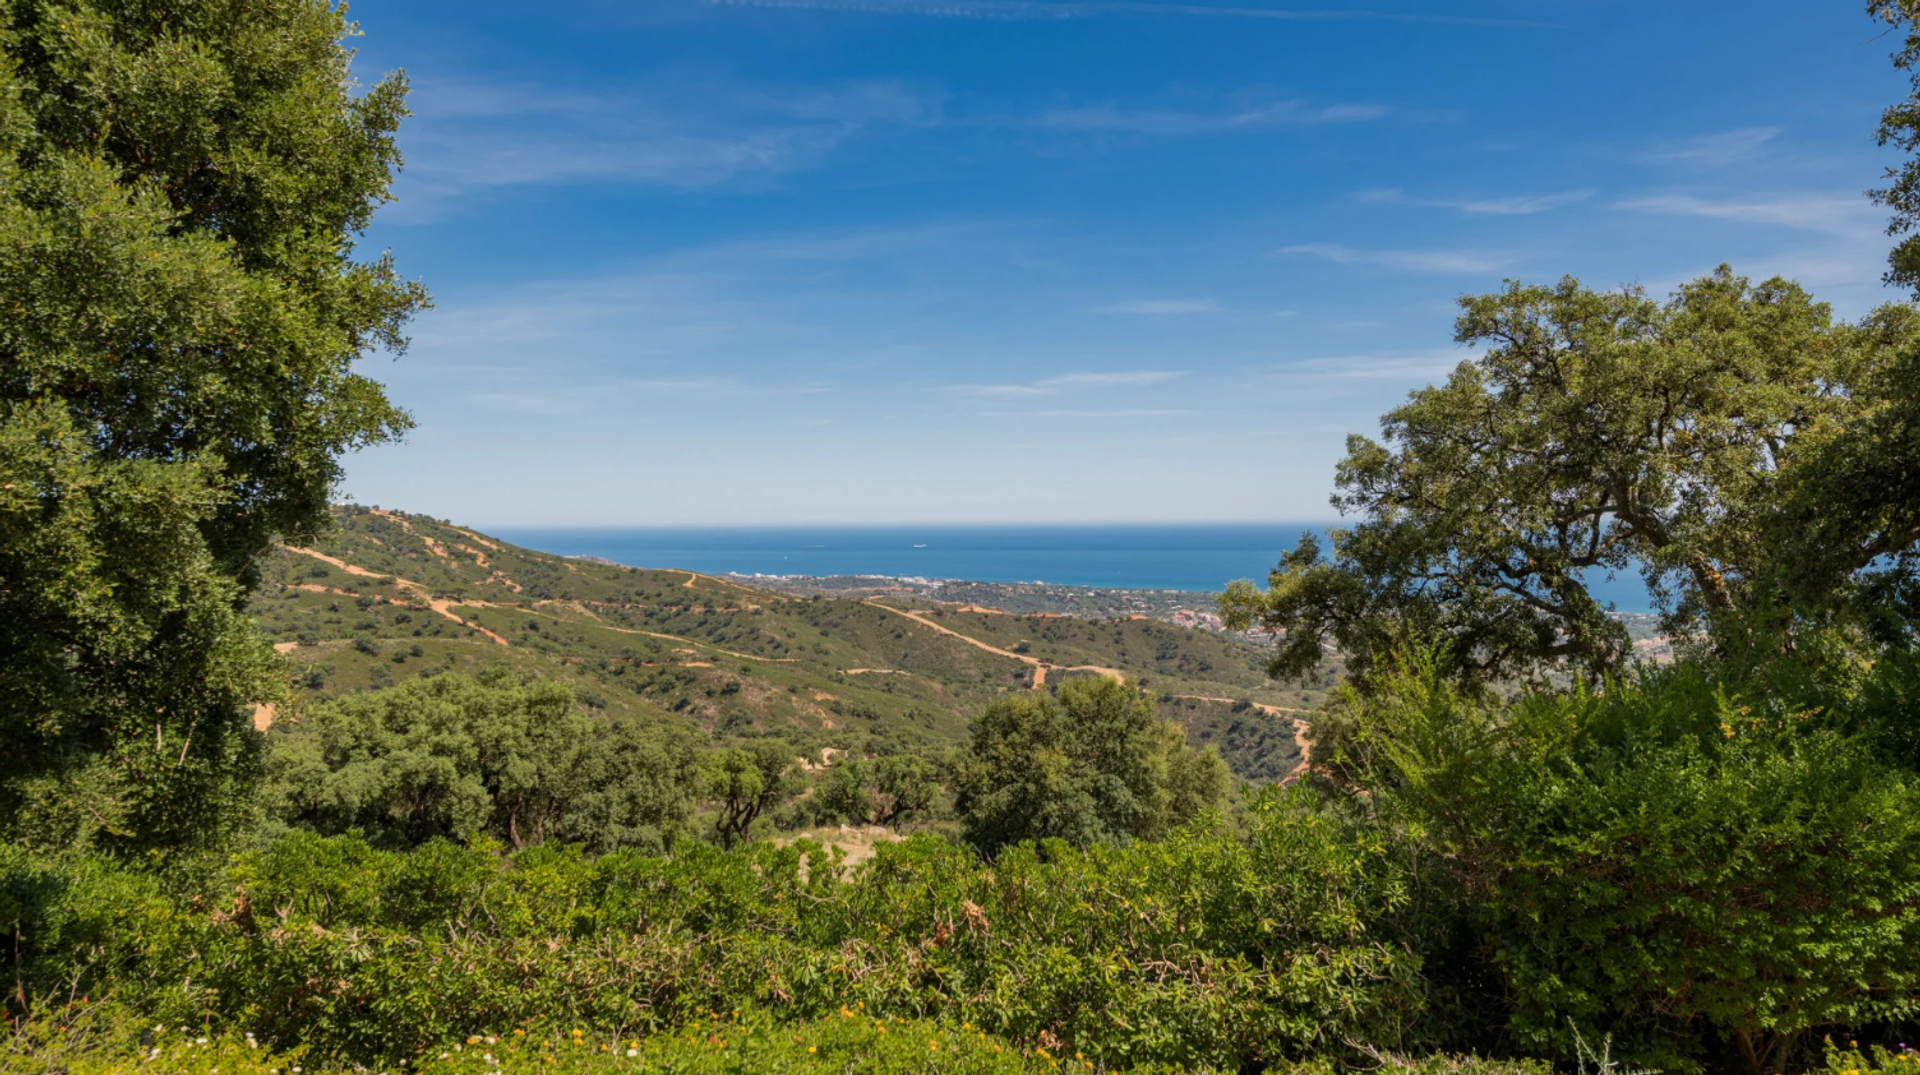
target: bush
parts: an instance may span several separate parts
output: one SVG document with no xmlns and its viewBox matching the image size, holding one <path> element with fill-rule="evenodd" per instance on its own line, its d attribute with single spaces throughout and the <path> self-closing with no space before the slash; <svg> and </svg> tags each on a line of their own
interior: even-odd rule
<svg viewBox="0 0 1920 1075">
<path fill-rule="evenodd" d="M 969 850 L 926 836 L 881 846 L 872 860 L 848 872 L 818 845 L 749 844 L 732 851 L 685 841 L 667 858 L 622 851 L 596 860 L 548 844 L 510 855 L 436 842 L 411 852 L 377 850 L 358 838 L 295 834 L 235 860 L 216 884 L 169 899 L 132 888 L 85 942 L 44 948 L 25 969 L 35 994 L 113 990 L 120 1001 L 167 1024 L 242 1026 L 279 1048 L 307 1042 L 318 1056 L 385 1065 L 479 1028 L 512 1028 L 532 1019 L 622 1036 L 664 1031 L 716 1012 L 762 1007 L 788 1020 L 835 1015 L 842 1006 L 880 1016 L 935 1018 L 1027 1043 L 1055 1042 L 1104 1066 L 1258 1067 L 1370 1041 L 1396 1047 L 1419 1007 L 1418 963 L 1392 932 L 1392 916 L 1408 897 L 1399 864 L 1379 845 L 1292 791 L 1256 803 L 1248 842 L 1210 833 L 1179 833 L 1165 841 L 1078 851 L 1058 842 L 1010 848 L 988 869 Z M 121 889 L 90 884 L 98 902 Z"/>
<path fill-rule="evenodd" d="M 844 1075 L 849 1071 L 910 1075 L 1057 1075 L 1104 1070 L 1091 1059 L 1033 1042 L 1023 1047 L 965 1024 L 919 1019 L 873 1019 L 862 1009 L 845 1009 L 810 1021 L 782 1022 L 763 1010 L 717 1013 L 669 1031 L 643 1036 L 592 1034 L 550 1020 L 475 1032 L 432 1046 L 411 1061 L 411 1070 L 427 1075 L 634 1075 L 645 1072 L 671 1072 L 677 1075 Z M 14 1052 L 9 1069 L 24 1075 L 101 1075 L 137 1070 L 156 1075 L 275 1075 L 288 1071 L 321 1071 L 301 1048 L 276 1053 L 243 1034 L 184 1028 L 159 1028 L 138 1045 L 129 1035 L 89 1042 L 85 1047 L 45 1047 L 58 1033 L 40 1033 L 39 1050 Z M 1379 1070 L 1425 1075 L 1549 1075 L 1545 1066 L 1444 1056 L 1410 1059 L 1381 1055 Z M 1276 1065 L 1273 1075 L 1333 1075 L 1334 1066 L 1323 1060 Z M 1140 1067 L 1137 1075 L 1203 1074 L 1207 1069 Z"/>
<path fill-rule="evenodd" d="M 1529 694 L 1509 703 L 1474 701 L 1445 684 L 1439 663 L 1418 654 L 1364 703 L 1351 698 L 1342 756 L 1329 760 L 1360 783 L 1384 815 L 1428 849 L 1427 861 L 1451 884 L 1483 969 L 1506 999 L 1505 1030 L 1522 1048 L 1571 1053 L 1571 1025 L 1612 1033 L 1630 1058 L 1675 1070 L 1725 1060 L 1753 1071 L 1778 1072 L 1818 1027 L 1862 1025 L 1912 1014 L 1920 1001 L 1920 785 L 1912 771 L 1888 762 L 1847 696 L 1822 705 L 1778 675 L 1766 692 L 1744 692 L 1690 667 L 1648 673 L 1599 693 Z"/>
<path fill-rule="evenodd" d="M 269 798 L 281 819 L 330 834 L 356 830 L 395 846 L 412 846 L 437 837 L 463 839 L 482 833 L 521 847 L 548 840 L 579 842 L 596 851 L 635 846 L 659 851 L 683 828 L 699 788 L 696 753 L 684 736 L 628 720 L 591 720 L 577 710 L 574 690 L 555 682 L 525 682 L 501 667 L 476 678 L 455 674 L 424 677 L 394 688 L 352 695 L 321 705 L 299 730 L 276 741 Z"/>
<path fill-rule="evenodd" d="M 1157 718 L 1152 700 L 1133 685 L 1094 677 L 1067 680 L 1056 694 L 1023 693 L 992 703 L 973 724 L 969 755 L 957 775 L 956 808 L 965 823 L 968 839 L 987 854 L 1018 841 L 1056 838 L 1083 847 L 1099 841 L 1152 838 L 1224 804 L 1227 773 L 1216 752 L 1192 752 L 1177 726 Z"/>
</svg>

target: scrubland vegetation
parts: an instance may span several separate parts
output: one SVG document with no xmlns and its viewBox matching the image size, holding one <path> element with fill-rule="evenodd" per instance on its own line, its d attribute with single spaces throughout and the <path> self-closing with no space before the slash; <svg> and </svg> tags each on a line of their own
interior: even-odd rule
<svg viewBox="0 0 1920 1075">
<path fill-rule="evenodd" d="M 1714 272 L 1662 300 L 1564 282 L 1463 299 L 1458 336 L 1486 350 L 1385 418 L 1382 440 L 1353 437 L 1336 481 L 1353 526 L 1289 552 L 1264 586 L 1234 585 L 1221 606 L 1230 623 L 1282 633 L 1277 651 L 1142 621 L 1043 620 L 851 599 L 791 599 L 705 578 L 544 558 L 436 520 L 327 506 L 342 452 L 401 433 L 409 419 L 350 367 L 376 344 L 394 348 L 426 293 L 352 248 L 390 184 L 406 85 L 399 75 L 350 93 L 343 12 L 322 3 L 201 0 L 185 4 L 1 4 L 0 326 L 0 920 L 7 1072 L 303 1073 L 308 1071 L 1161 1072 L 1912 1071 L 1920 994 L 1920 315 L 1898 302 L 1847 323 L 1792 283 Z M 1651 667 L 1585 587 L 1599 570 L 1645 572 L 1678 660 Z M 796 831 L 841 823 L 888 827 L 863 862 Z M 1920 218 L 1918 162 L 1882 192 L 1900 233 Z M 1920 118 L 1913 100 L 1888 110 L 1882 140 L 1912 151 Z M 1895 248 L 1891 280 L 1914 285 L 1920 239 Z M 1304 744 L 1278 712 L 1311 683 Z M 1913 8 L 1886 0 L 1869 13 L 1911 33 Z"/>
</svg>

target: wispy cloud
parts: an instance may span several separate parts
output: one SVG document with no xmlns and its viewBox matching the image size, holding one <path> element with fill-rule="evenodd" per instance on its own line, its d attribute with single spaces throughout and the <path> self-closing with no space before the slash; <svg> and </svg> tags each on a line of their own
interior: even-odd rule
<svg viewBox="0 0 1920 1075">
<path fill-rule="evenodd" d="M 876 0 L 706 0 L 714 7 L 828 11 L 941 18 L 1007 21 L 1057 21 L 1098 17 L 1185 17 L 1322 22 L 1345 21 L 1392 21 L 1451 25 L 1549 28 L 1552 24 L 1529 20 L 1355 10 L 1296 9 L 1143 2 L 1136 0 Z"/>
<path fill-rule="evenodd" d="M 1132 371 L 1071 373 L 1023 383 L 952 385 L 952 391 L 975 395 L 1027 397 L 1051 395 L 1066 389 L 1130 387 L 1158 384 L 1183 376 L 1177 371 L 1140 370 Z"/>
<path fill-rule="evenodd" d="M 1095 308 L 1094 312 L 1108 314 L 1157 316 L 1202 314 L 1218 312 L 1222 309 L 1220 303 L 1213 299 L 1192 300 L 1148 300 L 1119 303 Z"/>
<path fill-rule="evenodd" d="M 1282 126 L 1364 122 L 1384 117 L 1391 111 L 1384 105 L 1358 103 L 1313 107 L 1294 99 L 1214 112 L 1191 110 L 1126 108 L 1107 103 L 1046 111 L 1030 119 L 1011 122 L 1007 125 L 1067 133 L 1108 133 L 1165 136 L 1194 136 L 1245 132 Z"/>
<path fill-rule="evenodd" d="M 1047 410 L 993 411 L 978 412 L 980 417 L 993 418 L 1073 419 L 1156 417 L 1188 415 L 1192 411 L 1177 409 L 1053 409 Z"/>
<path fill-rule="evenodd" d="M 1520 195 L 1484 198 L 1418 198 L 1409 196 L 1399 189 L 1387 188 L 1359 192 L 1355 197 L 1361 201 L 1450 209 L 1471 215 L 1509 216 L 1538 214 L 1581 202 L 1593 197 L 1597 192 L 1592 189 L 1570 190 L 1538 195 Z"/>
<path fill-rule="evenodd" d="M 709 379 L 645 379 L 628 382 L 625 387 L 636 391 L 652 394 L 680 394 L 713 391 L 723 387 L 722 382 Z"/>
<path fill-rule="evenodd" d="M 1827 193 L 1791 193 L 1710 198 L 1688 195 L 1649 196 L 1617 202 L 1616 208 L 1657 214 L 1708 218 L 1739 223 L 1768 225 L 1852 237 L 1876 236 L 1881 232 L 1880 213 L 1859 195 L 1844 196 Z"/>
<path fill-rule="evenodd" d="M 1779 128 L 1770 126 L 1756 126 L 1675 139 L 1659 139 L 1636 155 L 1643 161 L 1675 163 L 1707 167 L 1714 167 L 1738 163 L 1753 158 L 1769 142 L 1779 134 Z"/>
<path fill-rule="evenodd" d="M 587 410 L 583 401 L 578 398 L 549 394 L 518 392 L 487 392 L 469 394 L 465 398 L 468 403 L 488 410 L 538 416 L 563 416 L 580 414 Z"/>
<path fill-rule="evenodd" d="M 1275 372 L 1291 377 L 1307 377 L 1316 379 L 1432 381 L 1444 376 L 1460 363 L 1473 357 L 1471 353 L 1460 349 L 1433 349 L 1414 351 L 1397 351 L 1320 357 L 1285 363 L 1275 368 Z"/>
<path fill-rule="evenodd" d="M 1318 257 L 1342 264 L 1372 265 L 1423 273 L 1473 275 L 1497 272 L 1513 265 L 1518 258 L 1510 252 L 1469 249 L 1433 250 L 1359 249 L 1338 244 L 1314 243 L 1283 247 L 1278 253 Z"/>
<path fill-rule="evenodd" d="M 678 187 L 701 187 L 817 166 L 844 143 L 869 132 L 909 129 L 938 121 L 939 103 L 893 82 L 869 82 L 824 89 L 785 89 L 730 85 L 676 88 L 670 91 L 641 89 L 574 91 L 516 82 L 473 80 L 424 80 L 415 91 L 419 118 L 405 136 L 408 165 L 402 177 L 398 219 L 429 217 L 459 196 L 482 190 L 548 184 L 610 183 Z"/>
</svg>

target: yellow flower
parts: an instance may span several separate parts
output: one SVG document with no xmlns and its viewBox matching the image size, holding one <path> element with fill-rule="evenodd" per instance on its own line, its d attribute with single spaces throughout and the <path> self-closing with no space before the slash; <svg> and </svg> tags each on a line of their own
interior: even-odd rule
<svg viewBox="0 0 1920 1075">
<path fill-rule="evenodd" d="M 817 1047 L 813 1046 L 809 1046 L 807 1050 L 808 1054 L 815 1054 L 817 1051 Z"/>
</svg>

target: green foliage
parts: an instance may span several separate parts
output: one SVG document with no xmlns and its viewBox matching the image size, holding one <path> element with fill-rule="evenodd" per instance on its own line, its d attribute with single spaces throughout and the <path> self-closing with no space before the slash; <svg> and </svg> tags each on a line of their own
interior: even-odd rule
<svg viewBox="0 0 1920 1075">
<path fill-rule="evenodd" d="M 1681 1070 L 1720 1056 L 1752 1072 L 1779 1072 L 1814 1029 L 1905 1018 L 1920 1006 L 1920 784 L 1910 769 L 1888 764 L 1860 726 L 1870 717 L 1843 697 L 1824 705 L 1815 688 L 1778 679 L 1764 692 L 1743 691 L 1685 666 L 1614 684 L 1605 694 L 1531 694 L 1507 703 L 1476 701 L 1448 684 L 1445 659 L 1429 650 L 1407 659 L 1360 707 L 1337 758 L 1383 816 L 1429 850 L 1425 860 L 1452 885 L 1479 952 L 1509 998 L 1507 1032 L 1526 1047 L 1570 1050 L 1570 1026 L 1606 1029 L 1638 1059 Z"/>
<path fill-rule="evenodd" d="M 913 1018 L 873 1018 L 857 1008 L 798 1022 L 786 1022 L 759 1008 L 696 1019 L 681 1028 L 639 1036 L 597 1033 L 538 1019 L 499 1033 L 481 1031 L 431 1047 L 411 1060 L 410 1069 L 428 1075 L 620 1075 L 668 1071 L 677 1075 L 844 1075 L 847 1071 L 945 1075 L 1058 1075 L 1111 1069 L 1037 1043 L 1020 1046 L 965 1024 Z M 41 1039 L 7 1057 L 19 1075 L 108 1075 L 134 1069 L 160 1075 L 276 1075 L 299 1067 L 310 1072 L 358 1070 L 316 1062 L 301 1048 L 277 1052 L 242 1034 L 170 1026 L 147 1032 L 138 1046 L 123 1032 L 115 1039 L 102 1035 L 75 1048 L 69 1028 L 49 1019 L 24 1031 Z M 1381 1053 L 1379 1069 L 1416 1075 L 1547 1075 L 1545 1066 L 1438 1055 L 1415 1059 Z M 1324 1059 L 1270 1066 L 1273 1075 L 1332 1075 L 1337 1069 Z M 1214 1069 L 1142 1065 L 1129 1069 L 1139 1075 L 1209 1075 Z"/>
<path fill-rule="evenodd" d="M 1060 839 L 1080 848 L 1102 841 L 1155 837 L 1223 805 L 1227 781 L 1224 765 L 1211 750 L 1195 756 L 1177 727 L 1156 717 L 1153 701 L 1132 685 L 1096 676 L 1066 680 L 1055 694 L 1035 693 L 1012 697 L 989 706 L 974 724 L 970 754 L 958 773 L 956 803 L 971 842 L 988 854 L 1023 840 Z"/>
<path fill-rule="evenodd" d="M 251 703 L 275 698 L 273 660 L 241 611 L 253 559 L 275 535 L 323 528 L 340 453 L 400 433 L 408 422 L 351 363 L 375 346 L 401 347 L 400 326 L 426 299 L 385 261 L 354 261 L 353 239 L 385 197 L 398 159 L 392 137 L 403 114 L 404 82 L 396 76 L 356 95 L 349 73 L 344 12 L 318 0 L 269 5 L 230 0 L 170 4 L 12 1 L 0 5 L 0 359 L 0 758 L 0 827 L 57 844 L 90 841 L 124 850 L 176 848 L 231 832 L 256 759 L 246 731 Z"/>
<path fill-rule="evenodd" d="M 815 797 L 822 820 L 838 820 L 857 825 L 882 825 L 898 829 L 931 808 L 938 790 L 937 770 L 933 763 L 917 755 L 893 754 L 871 759 L 848 758 L 836 761 L 816 788 Z"/>
<path fill-rule="evenodd" d="M 327 833 L 362 831 L 388 843 L 411 846 L 439 836 L 464 839 L 483 833 L 521 847 L 549 840 L 579 842 L 596 851 L 632 846 L 660 849 L 681 829 L 699 790 L 696 754 L 686 736 L 631 720 L 592 720 L 580 713 L 572 690 L 561 684 L 521 679 L 503 667 L 474 678 L 450 673 L 379 691 L 351 695 L 319 707 L 294 733 L 277 738 L 271 795 L 282 818 Z"/>
<path fill-rule="evenodd" d="M 989 869 L 967 849 L 924 836 L 884 845 L 861 867 L 842 871 L 819 846 L 681 844 L 665 858 L 624 851 L 594 859 L 547 844 L 509 856 L 435 841 L 411 852 L 380 851 L 355 838 L 294 834 L 236 860 L 222 875 L 163 897 L 96 864 L 6 860 L 0 888 L 27 871 L 60 879 L 52 915 L 89 924 L 35 949 L 18 971 L 28 996 L 106 995 L 163 1025 L 215 1025 L 251 1031 L 269 1046 L 311 1045 L 314 1055 L 386 1066 L 462 1036 L 539 1023 L 621 1038 L 680 1028 L 711 1013 L 766 1008 L 789 1020 L 835 1016 L 844 1007 L 876 1017 L 930 1017 L 1116 1068 L 1152 1064 L 1237 1070 L 1343 1050 L 1348 1040 L 1395 1046 L 1419 1005 L 1418 964 L 1392 928 L 1409 892 L 1396 854 L 1296 790 L 1256 801 L 1245 840 L 1215 833 L 1179 833 L 1165 841 L 1076 851 L 1062 844 L 1008 848 Z M 107 870 L 106 883 L 80 883 L 85 870 Z"/>
<path fill-rule="evenodd" d="M 797 791 L 793 774 L 795 760 L 790 751 L 780 744 L 763 742 L 747 747 L 726 748 L 710 752 L 703 761 L 702 776 L 705 795 L 719 803 L 714 832 L 724 845 L 729 848 L 748 837 L 750 829 L 763 814 L 784 802 Z"/>
<path fill-rule="evenodd" d="M 1894 1050 L 1878 1045 L 1862 1050 L 1856 1041 L 1843 1049 L 1829 1046 L 1824 1063 L 1817 1071 L 1824 1075 L 1909 1075 L 1920 1070 L 1920 1053 L 1904 1045 Z"/>
<path fill-rule="evenodd" d="M 1905 37 L 1892 58 L 1896 67 L 1911 74 L 1913 90 L 1906 99 L 1885 109 L 1876 134 L 1880 146 L 1893 145 L 1910 156 L 1899 166 L 1887 168 L 1888 187 L 1873 192 L 1874 199 L 1894 211 L 1888 234 L 1902 237 L 1890 254 L 1886 282 L 1920 289 L 1920 237 L 1911 234 L 1920 222 L 1920 157 L 1914 156 L 1920 149 L 1920 25 L 1920 4 L 1912 0 L 1868 0 L 1867 13 L 1897 30 L 1905 30 Z"/>
<path fill-rule="evenodd" d="M 1920 343 L 1920 320 L 1910 306 L 1886 306 L 1856 325 L 1837 321 L 1797 285 L 1778 279 L 1755 285 L 1723 268 L 1658 304 L 1635 289 L 1596 293 L 1567 278 L 1554 288 L 1514 284 L 1498 294 L 1464 298 L 1455 339 L 1488 349 L 1383 418 L 1384 443 L 1352 436 L 1334 504 L 1362 521 L 1336 534 L 1329 554 L 1311 534 L 1282 561 L 1265 593 L 1238 582 L 1223 601 L 1231 623 L 1285 629 L 1275 674 L 1298 675 L 1316 666 L 1328 642 L 1342 650 L 1363 680 L 1378 660 L 1414 638 L 1447 636 L 1452 675 L 1481 684 L 1569 669 L 1592 682 L 1622 668 L 1630 651 L 1625 630 L 1588 591 L 1595 574 L 1641 570 L 1666 607 L 1663 630 L 1680 642 L 1698 638 L 1717 652 L 1758 626 L 1811 640 L 1825 632 L 1853 632 L 1887 611 L 1867 579 L 1909 553 L 1920 532 L 1905 485 L 1875 486 L 1917 457 L 1878 451 L 1920 444 L 1889 399 L 1913 397 L 1910 357 Z"/>
</svg>

